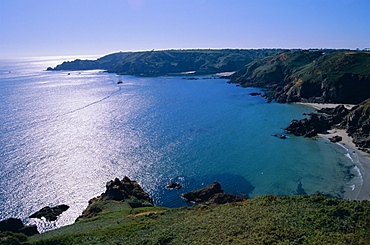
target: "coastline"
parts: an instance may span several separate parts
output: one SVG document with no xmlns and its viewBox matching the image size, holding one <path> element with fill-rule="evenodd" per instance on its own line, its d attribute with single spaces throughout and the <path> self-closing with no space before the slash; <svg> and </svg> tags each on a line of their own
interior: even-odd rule
<svg viewBox="0 0 370 245">
<path fill-rule="evenodd" d="M 362 185 L 356 185 L 354 189 L 344 194 L 344 199 L 355 200 L 370 200 L 370 154 L 359 150 L 353 142 L 351 137 L 348 135 L 344 129 L 339 129 L 335 128 L 327 131 L 329 132 L 325 134 L 319 134 L 319 137 L 325 138 L 327 140 L 332 137 L 337 135 L 342 137 L 342 140 L 335 144 L 337 144 L 344 148 L 348 151 L 349 155 L 355 166 L 357 172 L 359 172 L 359 176 L 361 179 Z M 309 106 L 316 109 L 329 108 L 334 108 L 340 104 L 309 103 L 295 103 L 298 104 Z M 356 105 L 344 104 L 347 109 L 350 109 Z"/>
</svg>

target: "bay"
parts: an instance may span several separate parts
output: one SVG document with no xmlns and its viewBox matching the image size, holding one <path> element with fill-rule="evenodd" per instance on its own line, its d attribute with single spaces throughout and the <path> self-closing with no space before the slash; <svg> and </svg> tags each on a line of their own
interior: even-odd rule
<svg viewBox="0 0 370 245">
<path fill-rule="evenodd" d="M 340 197 L 351 190 L 351 176 L 355 174 L 351 160 L 346 155 L 346 150 L 321 138 L 313 139 L 290 136 L 285 140 L 271 135 L 284 133 L 284 129 L 292 119 L 301 119 L 303 113 L 313 112 L 312 108 L 301 105 L 269 103 L 259 96 L 249 96 L 253 92 L 260 92 L 260 88 L 242 88 L 227 84 L 227 80 L 211 76 L 191 77 L 173 76 L 150 78 L 109 74 L 102 71 L 45 71 L 46 67 L 61 63 L 67 57 L 48 57 L 23 60 L 1 60 L 0 75 L 0 220 L 11 217 L 21 218 L 26 224 L 37 224 L 41 232 L 73 223 L 87 205 L 88 200 L 104 192 L 106 181 L 127 176 L 137 181 L 159 206 L 174 207 L 190 205 L 180 198 L 181 193 L 203 187 L 217 180 L 226 192 L 251 197 L 269 194 L 277 195 L 314 194 L 318 192 Z M 71 207 L 54 222 L 26 218 L 46 205 L 54 206 L 67 203 Z M 164 187 L 172 182 L 177 182 L 184 186 L 181 190 L 168 190 Z M 124 82 L 117 85 L 119 79 Z"/>
</svg>

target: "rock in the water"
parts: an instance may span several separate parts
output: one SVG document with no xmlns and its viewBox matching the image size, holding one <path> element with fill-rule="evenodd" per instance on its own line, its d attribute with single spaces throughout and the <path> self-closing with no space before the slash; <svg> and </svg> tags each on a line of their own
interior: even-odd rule
<svg viewBox="0 0 370 245">
<path fill-rule="evenodd" d="M 121 180 L 117 179 L 107 182 L 106 187 L 106 191 L 99 196 L 90 200 L 87 208 L 83 211 L 82 215 L 78 217 L 76 221 L 79 221 L 88 218 L 93 217 L 104 211 L 98 204 L 110 200 L 118 202 L 125 202 L 132 208 L 152 206 L 155 205 L 151 197 L 146 193 L 136 181 L 132 181 L 126 176 Z"/>
<path fill-rule="evenodd" d="M 241 202 L 245 200 L 245 198 L 241 197 L 231 194 L 222 193 L 218 193 L 214 195 L 204 204 L 210 205 L 213 204 L 222 204 L 236 202 Z"/>
<path fill-rule="evenodd" d="M 278 134 L 273 134 L 273 136 L 278 137 L 281 139 L 285 139 L 288 137 L 286 135 Z"/>
<path fill-rule="evenodd" d="M 59 205 L 55 207 L 51 207 L 47 206 L 43 208 L 37 212 L 28 217 L 30 218 L 37 218 L 41 219 L 43 217 L 48 221 L 55 221 L 59 215 L 65 211 L 69 208 L 69 207 L 70 206 L 62 204 L 64 205 Z"/>
<path fill-rule="evenodd" d="M 8 231 L 17 232 L 24 227 L 24 226 L 23 222 L 19 219 L 14 218 L 10 218 L 2 221 L 0 221 L 0 232 L 4 231 Z"/>
<path fill-rule="evenodd" d="M 167 186 L 165 187 L 168 189 L 175 189 L 180 190 L 182 187 L 183 186 L 178 183 L 172 183 Z"/>
<path fill-rule="evenodd" d="M 185 193 L 182 196 L 185 200 L 189 202 L 204 203 L 208 201 L 214 194 L 220 193 L 224 193 L 225 192 L 221 189 L 221 185 L 217 182 L 214 182 L 214 183 L 204 188 L 200 189 Z"/>
<path fill-rule="evenodd" d="M 40 234 L 39 233 L 37 229 L 37 226 L 35 225 L 29 225 L 31 226 L 26 226 L 20 229 L 19 232 L 25 234 L 27 236 L 31 236 L 36 234 Z"/>
<path fill-rule="evenodd" d="M 214 183 L 204 188 L 197 190 L 185 193 L 181 196 L 187 201 L 190 202 L 194 202 L 208 205 L 213 204 L 221 204 L 233 202 L 239 202 L 245 200 L 246 198 L 239 197 L 231 194 L 225 194 L 223 190 L 222 191 L 221 186 L 218 182 L 214 182 Z"/>
<path fill-rule="evenodd" d="M 34 235 L 39 233 L 37 229 L 36 225 L 26 226 L 25 227 L 23 223 L 20 219 L 12 218 L 11 218 L 1 221 L 0 222 L 0 232 L 10 231 L 16 233 L 22 233 L 28 236 Z"/>
</svg>

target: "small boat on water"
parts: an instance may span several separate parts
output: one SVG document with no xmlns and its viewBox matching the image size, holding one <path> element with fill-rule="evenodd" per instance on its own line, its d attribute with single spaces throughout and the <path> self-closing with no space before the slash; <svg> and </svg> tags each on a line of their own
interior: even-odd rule
<svg viewBox="0 0 370 245">
<path fill-rule="evenodd" d="M 117 83 L 118 84 L 122 84 L 124 82 L 120 79 Z"/>
</svg>

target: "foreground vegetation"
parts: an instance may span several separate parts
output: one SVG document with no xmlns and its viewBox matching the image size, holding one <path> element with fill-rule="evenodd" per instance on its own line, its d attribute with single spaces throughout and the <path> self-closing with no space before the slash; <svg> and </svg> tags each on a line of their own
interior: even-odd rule
<svg viewBox="0 0 370 245">
<path fill-rule="evenodd" d="M 370 244 L 370 202 L 341 200 L 322 196 L 289 196 L 279 197 L 271 195 L 267 195 L 247 200 L 243 202 L 220 205 L 202 206 L 204 205 L 171 209 L 161 207 L 131 208 L 116 205 L 114 201 L 108 201 L 102 204 L 107 210 L 99 215 L 59 229 L 30 237 L 28 242 L 36 245 L 59 244 Z M 108 211 L 117 209 L 118 206 L 122 210 Z"/>
</svg>

